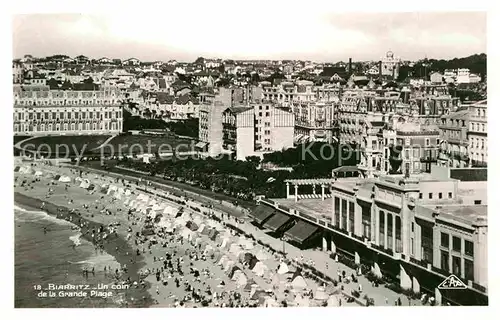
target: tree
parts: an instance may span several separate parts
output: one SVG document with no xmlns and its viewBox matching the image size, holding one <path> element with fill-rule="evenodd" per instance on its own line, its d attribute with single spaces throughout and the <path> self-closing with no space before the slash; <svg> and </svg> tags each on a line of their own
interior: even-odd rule
<svg viewBox="0 0 500 320">
<path fill-rule="evenodd" d="M 198 57 L 195 61 L 194 64 L 204 64 L 205 60 L 206 59 L 202 57 Z"/>
</svg>

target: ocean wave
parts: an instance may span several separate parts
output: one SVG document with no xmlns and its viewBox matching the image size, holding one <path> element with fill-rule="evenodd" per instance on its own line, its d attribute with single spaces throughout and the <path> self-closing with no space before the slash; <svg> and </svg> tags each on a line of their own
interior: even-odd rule
<svg viewBox="0 0 500 320">
<path fill-rule="evenodd" d="M 64 225 L 72 225 L 72 223 L 68 221 L 60 219 L 50 215 L 46 212 L 41 210 L 32 210 L 26 209 L 14 204 L 14 212 L 19 214 L 15 214 L 15 221 L 20 222 L 29 222 L 48 221 L 59 224 Z"/>
<path fill-rule="evenodd" d="M 80 238 L 82 234 L 80 233 L 77 234 L 69 237 L 69 238 L 74 244 L 76 246 L 82 245 L 80 244 L 82 243 Z"/>
</svg>

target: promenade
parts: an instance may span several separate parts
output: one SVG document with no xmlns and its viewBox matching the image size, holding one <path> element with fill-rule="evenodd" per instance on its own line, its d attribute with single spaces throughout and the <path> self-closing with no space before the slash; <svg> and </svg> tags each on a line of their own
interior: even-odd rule
<svg viewBox="0 0 500 320">
<path fill-rule="evenodd" d="M 303 262 L 310 265 L 319 271 L 329 276 L 334 279 L 338 279 L 338 273 L 344 271 L 349 275 L 356 271 L 328 257 L 331 252 L 326 252 L 318 250 L 302 250 L 288 243 L 270 236 L 263 230 L 259 229 L 248 222 L 242 222 L 242 219 L 227 219 L 228 215 L 234 217 L 242 217 L 242 210 L 235 207 L 224 205 L 219 201 L 203 196 L 196 195 L 191 192 L 184 192 L 178 188 L 151 181 L 152 177 L 143 175 L 141 181 L 148 180 L 158 190 L 170 192 L 175 191 L 179 196 L 179 192 L 188 196 L 196 202 L 213 205 L 213 213 L 227 224 L 230 224 L 253 236 L 258 240 L 269 245 L 274 249 L 278 251 L 284 250 L 291 261 L 301 261 L 303 257 Z M 362 290 L 359 301 L 365 302 L 363 298 L 366 295 L 374 300 L 376 306 L 382 306 L 386 305 L 393 306 L 396 300 L 400 298 L 404 306 L 413 305 L 421 305 L 420 300 L 413 300 L 409 301 L 407 297 L 382 286 L 374 287 L 364 276 L 358 276 L 358 283 L 351 282 L 347 284 L 343 284 L 345 293 L 350 294 L 352 290 L 357 290 L 360 283 L 362 287 Z M 139 178 L 93 169 L 85 168 L 89 171 L 98 172 L 119 178 L 124 178 L 131 181 L 139 181 Z"/>
</svg>

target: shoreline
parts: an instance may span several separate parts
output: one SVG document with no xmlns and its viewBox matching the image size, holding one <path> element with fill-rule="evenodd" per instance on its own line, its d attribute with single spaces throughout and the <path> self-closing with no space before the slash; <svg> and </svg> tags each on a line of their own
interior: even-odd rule
<svg viewBox="0 0 500 320">
<path fill-rule="evenodd" d="M 41 210 L 58 219 L 70 222 L 77 227 L 76 219 L 81 219 L 81 221 L 88 225 L 85 230 L 97 229 L 103 225 L 103 224 L 71 212 L 67 207 L 63 206 L 57 205 L 49 201 L 39 199 L 19 192 L 14 192 L 14 204 L 28 206 L 35 209 Z M 125 278 L 129 277 L 134 280 L 140 280 L 139 271 L 146 265 L 142 255 L 137 257 L 134 250 L 127 242 L 121 233 L 117 238 L 112 238 L 108 241 L 104 243 L 104 251 L 108 254 L 114 257 L 117 262 L 122 266 L 127 264 L 127 271 L 123 273 L 121 278 Z M 116 308 L 121 307 L 146 308 L 150 307 L 155 304 L 148 290 L 152 286 L 148 281 L 145 288 L 140 287 L 129 290 L 126 294 L 127 297 L 126 304 L 122 306 L 116 306 Z M 81 237 L 86 240 L 92 243 L 92 238 L 90 233 L 86 233 L 81 230 Z M 135 256 L 135 263 L 130 264 L 130 257 Z M 112 249 L 115 247 L 121 248 L 119 253 Z M 45 203 L 44 209 L 40 209 L 42 203 Z M 74 221 L 69 221 L 69 217 L 73 217 Z M 130 298 L 134 298 L 132 302 Z M 110 308 L 114 308 L 112 305 Z"/>
</svg>

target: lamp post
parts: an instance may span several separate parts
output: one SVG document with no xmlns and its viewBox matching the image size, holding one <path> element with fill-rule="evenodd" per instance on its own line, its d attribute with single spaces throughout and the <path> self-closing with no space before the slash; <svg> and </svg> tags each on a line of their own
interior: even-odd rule
<svg viewBox="0 0 500 320">
<path fill-rule="evenodd" d="M 281 238 L 283 246 L 283 253 L 286 258 L 286 253 L 285 244 L 286 238 L 287 237 L 283 236 Z"/>
</svg>

